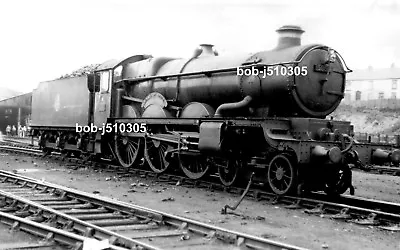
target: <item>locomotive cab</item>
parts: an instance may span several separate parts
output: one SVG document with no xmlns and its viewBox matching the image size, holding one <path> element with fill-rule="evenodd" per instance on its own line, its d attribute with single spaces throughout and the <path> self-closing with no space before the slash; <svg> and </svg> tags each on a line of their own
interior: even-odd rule
<svg viewBox="0 0 400 250">
<path fill-rule="evenodd" d="M 108 69 L 95 72 L 95 84 L 94 84 L 96 92 L 94 98 L 94 112 L 92 121 L 95 126 L 100 127 L 105 123 L 110 114 L 110 97 L 112 77 L 112 69 Z"/>
<path fill-rule="evenodd" d="M 117 87 L 120 87 L 114 83 L 120 79 L 120 75 L 122 66 L 133 62 L 142 60 L 149 57 L 145 55 L 135 55 L 122 60 L 110 60 L 105 62 L 98 67 L 89 81 L 87 86 L 90 93 L 89 104 L 89 126 L 97 127 L 97 132 L 93 132 L 89 137 L 88 147 L 88 151 L 98 154 L 105 152 L 110 153 L 108 147 L 102 142 L 105 141 L 112 140 L 111 136 L 113 131 L 108 130 L 104 131 L 109 120 L 120 116 L 120 112 L 122 104 L 121 96 L 125 90 Z"/>
<path fill-rule="evenodd" d="M 106 67 L 102 67 L 104 64 L 97 69 L 92 77 L 88 81 L 89 98 L 88 125 L 92 128 L 97 126 L 97 131 L 90 131 L 88 144 L 86 148 L 89 152 L 100 153 L 102 152 L 101 145 L 101 138 L 102 131 L 99 131 L 99 128 L 104 130 L 103 124 L 105 124 L 110 114 L 111 85 L 112 81 L 112 69 Z"/>
</svg>

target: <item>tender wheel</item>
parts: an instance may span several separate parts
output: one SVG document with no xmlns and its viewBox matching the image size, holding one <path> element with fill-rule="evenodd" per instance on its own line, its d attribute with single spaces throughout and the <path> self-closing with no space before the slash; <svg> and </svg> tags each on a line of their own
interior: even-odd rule
<svg viewBox="0 0 400 250">
<path fill-rule="evenodd" d="M 170 164 L 166 159 L 166 153 L 167 151 L 172 149 L 172 146 L 165 142 L 160 141 L 151 139 L 146 137 L 145 142 L 145 158 L 150 167 L 153 171 L 157 173 L 161 173 L 165 172 L 168 168 Z"/>
<path fill-rule="evenodd" d="M 87 162 L 92 160 L 96 160 L 95 157 L 96 159 L 95 155 L 91 155 L 90 153 L 84 153 L 84 151 L 81 155 L 84 162 Z"/>
<path fill-rule="evenodd" d="M 51 148 L 43 147 L 42 150 L 42 156 L 44 157 L 51 154 L 52 153 L 52 149 Z"/>
<path fill-rule="evenodd" d="M 342 166 L 332 170 L 332 173 L 329 174 L 328 179 L 325 185 L 325 193 L 329 194 L 330 195 L 338 195 L 342 194 L 346 192 L 348 188 L 352 187 L 352 173 L 350 168 L 346 165 L 342 165 Z"/>
<path fill-rule="evenodd" d="M 49 136 L 45 133 L 44 133 L 40 135 L 39 138 L 39 139 L 38 143 L 44 154 L 45 153 L 46 153 L 47 148 L 46 147 L 46 142 Z"/>
<path fill-rule="evenodd" d="M 206 158 L 204 156 L 194 155 L 179 154 L 179 164 L 181 168 L 184 173 L 188 178 L 196 180 L 201 178 L 207 175 L 208 173 L 210 168 Z"/>
<path fill-rule="evenodd" d="M 62 149 L 61 154 L 62 159 L 65 159 L 70 157 L 71 156 L 71 152 L 69 151 L 63 150 Z"/>
<path fill-rule="evenodd" d="M 79 158 L 80 158 L 82 154 L 81 153 L 80 151 L 73 151 L 72 154 L 74 157 Z"/>
<path fill-rule="evenodd" d="M 122 166 L 128 168 L 132 166 L 138 159 L 139 152 L 141 145 L 141 138 L 132 138 L 124 136 L 117 136 L 115 140 L 115 152 L 119 162 Z"/>
<path fill-rule="evenodd" d="M 239 178 L 240 161 L 236 160 L 234 160 L 228 159 L 223 166 L 221 165 L 218 166 L 218 172 L 221 183 L 226 186 L 230 186 L 237 182 L 238 176 Z"/>
<path fill-rule="evenodd" d="M 268 183 L 273 192 L 277 194 L 282 195 L 286 194 L 292 190 L 295 185 L 296 179 L 296 173 L 287 155 L 281 154 L 275 156 L 270 162 L 267 172 L 267 177 Z"/>
</svg>

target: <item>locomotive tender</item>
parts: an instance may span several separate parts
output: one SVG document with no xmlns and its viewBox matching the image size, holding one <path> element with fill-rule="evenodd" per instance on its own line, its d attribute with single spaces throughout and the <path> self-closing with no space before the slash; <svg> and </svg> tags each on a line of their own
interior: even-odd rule
<svg viewBox="0 0 400 250">
<path fill-rule="evenodd" d="M 202 45 L 187 59 L 162 57 L 154 58 L 148 55 L 136 55 L 119 61 L 113 60 L 100 65 L 92 75 L 43 83 L 33 92 L 32 111 L 32 127 L 40 138 L 40 144 L 44 151 L 59 150 L 68 153 L 102 156 L 109 155 L 125 167 L 134 167 L 143 158 L 154 172 L 162 173 L 178 165 L 187 177 L 194 179 L 202 178 L 212 171 L 217 172 L 222 183 L 227 186 L 249 178 L 249 173 L 254 172 L 257 180 L 265 184 L 274 192 L 281 195 L 292 191 L 321 190 L 331 194 L 341 194 L 352 187 L 351 167 L 357 164 L 365 164 L 378 161 L 400 162 L 400 151 L 379 144 L 359 143 L 353 139 L 353 126 L 348 122 L 324 119 L 336 109 L 344 95 L 346 74 L 349 70 L 341 56 L 334 50 L 324 45 L 301 45 L 301 35 L 304 31 L 298 26 L 284 26 L 277 30 L 280 36 L 277 47 L 269 51 L 229 56 L 218 55 L 211 45 Z M 104 129 L 108 126 L 109 132 L 75 130 L 89 125 Z"/>
</svg>

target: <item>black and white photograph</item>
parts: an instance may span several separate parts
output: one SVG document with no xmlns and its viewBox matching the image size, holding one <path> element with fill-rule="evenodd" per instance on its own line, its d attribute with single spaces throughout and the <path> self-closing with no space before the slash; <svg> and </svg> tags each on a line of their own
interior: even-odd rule
<svg viewBox="0 0 400 250">
<path fill-rule="evenodd" d="M 312 250 L 400 250 L 400 0 L 169 0 L 13 0 L 0 3 L 0 214 L 0 249 L 63 249 L 86 250 L 116 249 L 159 250 L 241 249 Z"/>
</svg>

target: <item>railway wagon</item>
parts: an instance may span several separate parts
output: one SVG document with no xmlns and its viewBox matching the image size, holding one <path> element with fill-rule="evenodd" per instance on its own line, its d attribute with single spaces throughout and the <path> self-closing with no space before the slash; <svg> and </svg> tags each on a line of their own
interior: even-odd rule
<svg viewBox="0 0 400 250">
<path fill-rule="evenodd" d="M 39 141 L 45 138 L 48 142 L 47 147 L 52 148 L 60 148 L 67 149 L 78 152 L 77 144 L 78 140 L 76 129 L 76 125 L 84 126 L 89 124 L 89 92 L 87 86 L 92 74 L 78 77 L 60 79 L 51 81 L 41 82 L 36 89 L 33 90 L 32 97 L 32 117 L 31 126 L 34 131 L 34 135 L 39 136 Z"/>
<path fill-rule="evenodd" d="M 209 45 L 202 45 L 194 51 L 191 58 L 154 57 L 147 55 L 135 55 L 120 61 L 109 61 L 98 67 L 94 75 L 86 79 L 89 92 L 80 89 L 57 92 L 67 98 L 74 94 L 83 96 L 77 103 L 85 102 L 82 106 L 87 117 L 81 125 L 92 123 L 98 127 L 105 123 L 110 131 L 75 132 L 72 125 L 77 122 L 75 114 L 67 111 L 54 117 L 64 116 L 69 125 L 56 124 L 48 118 L 38 129 L 40 144 L 45 150 L 77 151 L 100 157 L 109 156 L 128 168 L 135 167 L 144 159 L 150 169 L 159 174 L 177 167 L 190 179 L 204 178 L 211 172 L 217 173 L 222 183 L 227 186 L 246 180 L 253 172 L 257 182 L 263 183 L 275 193 L 281 195 L 297 190 L 298 194 L 310 190 L 321 190 L 331 194 L 341 194 L 349 190 L 353 192 L 351 167 L 358 164 L 368 164 L 377 160 L 396 163 L 400 162 L 400 151 L 384 145 L 358 142 L 353 139 L 353 127 L 349 121 L 337 121 L 327 118 L 339 105 L 344 95 L 346 74 L 350 71 L 339 53 L 330 47 L 319 44 L 302 45 L 300 37 L 304 31 L 296 26 L 284 26 L 277 30 L 280 35 L 277 46 L 271 50 L 248 54 L 220 55 Z M 51 110 L 50 106 L 58 102 L 46 102 L 46 108 Z"/>
</svg>

